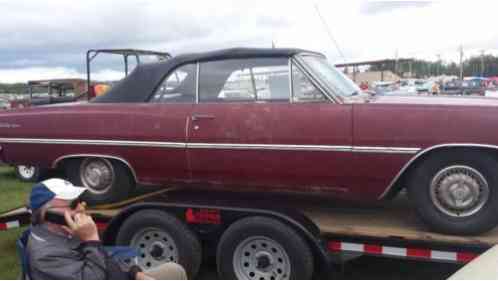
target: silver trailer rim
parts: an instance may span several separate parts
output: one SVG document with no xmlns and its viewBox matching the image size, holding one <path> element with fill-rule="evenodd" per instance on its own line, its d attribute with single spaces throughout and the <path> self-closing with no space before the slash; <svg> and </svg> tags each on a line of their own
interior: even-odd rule
<svg viewBox="0 0 498 281">
<path fill-rule="evenodd" d="M 290 259 L 284 248 L 277 242 L 267 237 L 262 236 L 248 237 L 238 245 L 234 253 L 233 260 L 233 265 L 236 277 L 240 280 L 286 280 L 290 279 L 291 269 Z"/>
<path fill-rule="evenodd" d="M 86 158 L 82 163 L 80 167 L 80 178 L 83 185 L 89 189 L 91 193 L 98 194 L 103 194 L 109 191 L 113 184 L 115 179 L 115 174 L 114 169 L 112 164 L 109 160 L 100 158 Z"/>
<path fill-rule="evenodd" d="M 139 252 L 138 261 L 138 265 L 145 270 L 146 269 L 150 269 L 168 262 L 173 262 L 178 263 L 178 249 L 176 243 L 168 233 L 158 228 L 150 227 L 152 228 L 145 228 L 134 235 L 131 241 L 130 246 Z"/>
<path fill-rule="evenodd" d="M 443 213 L 453 217 L 469 217 L 480 211 L 488 201 L 490 193 L 489 186 L 483 175 L 473 168 L 466 166 L 451 166 L 442 170 L 436 174 L 431 183 L 430 190 L 431 199 L 434 205 Z"/>
<path fill-rule="evenodd" d="M 35 176 L 36 171 L 36 167 L 32 166 L 20 165 L 16 167 L 20 176 L 25 179 L 30 179 Z"/>
</svg>

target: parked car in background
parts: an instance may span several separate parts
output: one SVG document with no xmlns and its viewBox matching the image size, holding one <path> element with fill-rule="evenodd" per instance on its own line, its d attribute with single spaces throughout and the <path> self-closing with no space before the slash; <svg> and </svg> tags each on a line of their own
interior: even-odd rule
<svg viewBox="0 0 498 281">
<path fill-rule="evenodd" d="M 23 99 L 16 99 L 11 102 L 11 109 L 23 108 L 31 106 L 38 106 L 52 104 L 73 102 L 84 99 L 86 92 L 86 81 L 83 79 L 52 79 L 48 80 L 28 81 L 27 86 L 27 93 Z"/>
<path fill-rule="evenodd" d="M 163 62 L 140 65 L 105 95 L 86 103 L 37 107 L 0 113 L 0 159 L 9 164 L 28 164 L 44 168 L 64 168 L 72 183 L 89 188 L 84 199 L 93 204 L 116 201 L 126 198 L 137 186 L 150 184 L 188 189 L 283 193 L 287 192 L 320 195 L 326 205 L 328 197 L 368 202 L 392 198 L 405 189 L 421 218 L 435 231 L 464 235 L 486 232 L 498 224 L 498 135 L 494 129 L 498 121 L 498 102 L 491 99 L 412 96 L 373 96 L 363 93 L 351 80 L 332 66 L 322 54 L 296 49 L 231 49 L 220 51 L 176 56 Z"/>
<path fill-rule="evenodd" d="M 432 92 L 431 91 L 435 82 L 436 81 L 427 80 L 423 80 L 417 85 L 416 90 L 417 88 L 417 93 L 423 93 L 427 94 Z"/>
<path fill-rule="evenodd" d="M 410 95 L 413 94 L 417 94 L 417 81 L 419 80 L 413 79 L 404 79 L 399 82 L 400 87 L 399 88 L 399 94 L 406 94 Z"/>
<path fill-rule="evenodd" d="M 396 89 L 396 83 L 392 81 L 377 81 L 373 83 L 373 92 L 378 95 L 381 95 L 392 92 L 393 91 Z"/>
<path fill-rule="evenodd" d="M 0 110 L 3 110 L 10 109 L 10 102 L 9 104 L 8 100 L 4 99 L 0 99 Z"/>
<path fill-rule="evenodd" d="M 463 95 L 475 95 L 484 96 L 485 94 L 486 88 L 486 84 L 485 79 L 475 77 L 473 78 L 468 78 L 463 81 L 462 80 L 461 86 Z"/>
<path fill-rule="evenodd" d="M 449 95 L 463 95 L 463 92 L 462 81 L 456 80 L 452 80 L 454 81 L 450 81 L 443 84 L 442 90 L 442 94 Z"/>
</svg>

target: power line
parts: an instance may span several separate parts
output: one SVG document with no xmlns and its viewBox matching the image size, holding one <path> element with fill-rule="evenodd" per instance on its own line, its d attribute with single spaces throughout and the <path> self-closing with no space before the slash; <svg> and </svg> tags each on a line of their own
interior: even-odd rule
<svg viewBox="0 0 498 281">
<path fill-rule="evenodd" d="M 334 37 L 329 27 L 326 22 L 322 16 L 320 12 L 317 4 L 315 2 L 315 6 L 314 4 L 317 13 L 324 26 L 327 33 L 329 37 L 334 44 L 337 50 L 345 63 L 346 61 L 346 59 L 338 43 Z"/>
</svg>

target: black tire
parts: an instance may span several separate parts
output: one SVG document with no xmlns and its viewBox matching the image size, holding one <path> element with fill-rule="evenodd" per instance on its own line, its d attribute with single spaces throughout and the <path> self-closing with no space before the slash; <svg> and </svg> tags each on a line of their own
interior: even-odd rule
<svg viewBox="0 0 498 281">
<path fill-rule="evenodd" d="M 287 254 L 290 264 L 290 276 L 282 278 L 307 280 L 312 278 L 314 267 L 313 255 L 311 250 L 305 239 L 290 227 L 275 219 L 264 217 L 249 217 L 240 220 L 231 225 L 223 234 L 217 249 L 217 264 L 219 276 L 224 279 L 238 279 L 234 265 L 237 261 L 234 262 L 237 248 L 248 239 L 255 237 L 261 237 L 272 240 L 278 243 Z"/>
<path fill-rule="evenodd" d="M 420 217 L 432 230 L 446 234 L 463 235 L 474 235 L 483 233 L 492 230 L 498 223 L 498 172 L 498 162 L 488 154 L 469 151 L 462 151 L 458 152 L 443 152 L 431 156 L 418 166 L 414 171 L 408 183 L 408 194 L 410 199 L 415 203 L 415 207 Z M 461 217 L 449 215 L 438 208 L 431 198 L 431 193 L 430 189 L 431 183 L 438 173 L 452 166 L 462 166 L 469 167 L 480 173 L 487 183 L 489 188 L 488 199 L 481 201 L 486 203 L 475 212 Z"/>
<path fill-rule="evenodd" d="M 105 193 L 99 193 L 95 192 L 91 189 L 88 189 L 81 198 L 91 206 L 102 204 L 112 203 L 127 199 L 132 193 L 136 184 L 134 179 L 128 167 L 119 161 L 115 160 L 107 160 L 112 166 L 114 173 L 114 178 L 111 186 Z M 81 166 L 86 159 L 70 159 L 63 163 L 66 176 L 73 185 L 87 187 L 83 182 L 80 173 Z"/>
<path fill-rule="evenodd" d="M 45 174 L 46 174 L 46 170 L 38 167 L 25 165 L 17 165 L 19 166 L 15 166 L 16 177 L 23 182 L 36 182 L 41 181 Z M 28 176 L 20 170 L 25 167 L 31 168 L 35 169 L 33 174 Z"/>
<path fill-rule="evenodd" d="M 177 218 L 163 211 L 157 210 L 144 210 L 136 213 L 127 218 L 119 230 L 116 240 L 117 245 L 129 246 L 134 236 L 144 229 L 151 228 L 159 228 L 170 236 L 177 248 L 178 258 L 175 262 L 183 266 L 189 279 L 194 278 L 197 274 L 201 265 L 202 249 L 200 242 L 195 233 L 189 229 L 186 225 Z M 148 268 L 142 268 L 145 270 Z"/>
</svg>

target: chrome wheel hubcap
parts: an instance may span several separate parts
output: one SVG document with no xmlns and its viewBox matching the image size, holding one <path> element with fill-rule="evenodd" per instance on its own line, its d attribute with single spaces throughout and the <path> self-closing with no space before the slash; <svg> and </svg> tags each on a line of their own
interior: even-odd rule
<svg viewBox="0 0 498 281">
<path fill-rule="evenodd" d="M 431 185 L 431 198 L 433 203 L 439 210 L 448 215 L 455 217 L 467 217 L 476 213 L 482 209 L 489 199 L 489 187 L 487 182 L 483 175 L 473 168 L 466 166 L 451 166 L 440 171 L 433 179 Z"/>
<path fill-rule="evenodd" d="M 130 244 L 130 246 L 139 252 L 138 261 L 138 265 L 144 269 L 150 269 L 168 262 L 178 262 L 178 252 L 176 244 L 169 234 L 158 228 L 147 228 L 134 235 Z"/>
<path fill-rule="evenodd" d="M 17 167 L 19 173 L 23 178 L 28 179 L 32 178 L 35 175 L 36 171 L 36 167 L 33 166 L 29 166 L 21 165 Z"/>
<path fill-rule="evenodd" d="M 235 251 L 233 259 L 233 264 L 236 277 L 241 280 L 285 280 L 290 278 L 291 269 L 290 260 L 285 250 L 278 242 L 266 237 L 259 236 L 257 237 L 250 237 L 246 239 L 238 245 Z"/>
<path fill-rule="evenodd" d="M 113 168 L 111 162 L 105 159 L 87 159 L 83 161 L 80 170 L 80 177 L 84 186 L 88 188 L 92 193 L 100 194 L 105 193 L 111 188 L 115 177 Z"/>
</svg>

